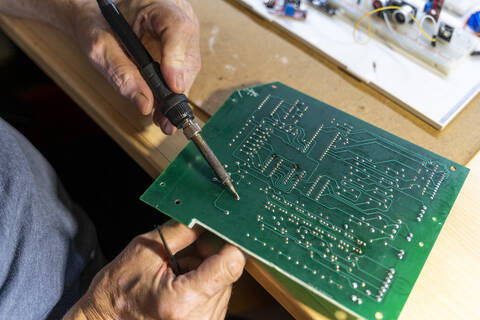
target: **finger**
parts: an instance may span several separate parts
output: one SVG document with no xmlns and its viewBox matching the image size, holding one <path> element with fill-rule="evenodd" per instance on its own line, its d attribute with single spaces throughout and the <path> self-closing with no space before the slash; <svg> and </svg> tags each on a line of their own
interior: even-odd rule
<svg viewBox="0 0 480 320">
<path fill-rule="evenodd" d="M 201 68 L 200 40 L 200 24 L 197 17 L 194 12 L 193 8 L 189 2 L 185 0 L 178 1 L 183 9 L 196 26 L 194 35 L 191 37 L 190 44 L 186 54 L 184 70 L 185 70 L 185 94 L 188 96 L 193 83 Z"/>
<path fill-rule="evenodd" d="M 191 39 L 190 46 L 187 51 L 184 68 L 185 78 L 185 94 L 188 96 L 190 90 L 201 68 L 200 40 L 200 30 L 201 29 L 197 28 L 196 33 Z"/>
<path fill-rule="evenodd" d="M 161 46 L 161 70 L 167 84 L 175 93 L 183 93 L 185 90 L 185 79 L 184 68 L 187 52 L 190 46 L 190 41 L 197 31 L 198 27 L 196 20 L 192 20 L 187 13 L 179 7 L 173 2 L 165 1 L 146 7 L 144 11 L 144 18 L 143 23 L 147 30 L 160 40 Z"/>
<path fill-rule="evenodd" d="M 167 117 L 165 117 L 161 111 L 161 107 L 157 107 L 154 112 L 153 119 L 154 123 L 161 128 L 164 133 L 168 135 L 173 135 L 176 131 L 176 129 L 174 125 L 169 121 Z"/>
<path fill-rule="evenodd" d="M 174 254 L 190 245 L 197 240 L 201 233 L 201 229 L 194 227 L 195 228 L 190 228 L 180 223 L 173 220 L 169 220 L 161 226 L 161 231 L 166 243 L 172 254 Z M 161 243 L 163 243 L 156 229 L 150 233 Z"/>
<path fill-rule="evenodd" d="M 173 281 L 175 280 L 176 276 L 173 271 L 172 269 L 167 267 L 165 272 L 162 273 L 160 277 L 158 277 L 158 281 L 157 288 L 165 288 L 169 290 L 171 289 Z"/>
<path fill-rule="evenodd" d="M 202 262 L 202 260 L 200 258 L 192 256 L 187 256 L 178 259 L 178 263 L 182 272 L 188 272 L 192 270 L 194 270 L 198 268 Z"/>
<path fill-rule="evenodd" d="M 232 286 L 227 286 L 225 290 L 223 292 L 220 298 L 218 304 L 217 302 L 218 307 L 216 310 L 216 314 L 218 314 L 218 316 L 214 316 L 213 319 L 225 319 L 228 309 L 228 303 L 230 299 L 232 290 Z"/>
<path fill-rule="evenodd" d="M 147 84 L 143 79 L 135 64 L 127 57 L 122 48 L 112 34 L 103 30 L 99 30 L 88 53 L 88 55 L 93 64 L 107 79 L 120 94 L 130 100 L 139 110 L 142 114 L 146 115 L 150 114 L 153 108 L 153 95 Z"/>
<path fill-rule="evenodd" d="M 226 286 L 220 290 L 213 296 L 209 297 L 205 300 L 205 298 L 202 300 L 206 301 L 202 305 L 206 307 L 204 308 L 207 312 L 204 317 L 213 320 L 220 320 L 225 319 L 225 315 L 228 307 L 228 303 L 230 299 L 232 286 Z"/>
<path fill-rule="evenodd" d="M 225 241 L 215 235 L 211 233 L 207 232 L 202 234 L 196 243 L 197 251 L 199 256 L 205 259 L 219 252 L 224 245 L 225 245 Z"/>
<path fill-rule="evenodd" d="M 245 265 L 246 259 L 242 252 L 237 248 L 231 245 L 226 244 L 219 253 L 208 258 L 195 270 L 182 276 L 188 278 L 188 281 L 179 281 L 190 288 L 190 290 L 204 294 L 208 296 L 212 296 L 222 289 L 236 281 L 241 275 Z"/>
</svg>

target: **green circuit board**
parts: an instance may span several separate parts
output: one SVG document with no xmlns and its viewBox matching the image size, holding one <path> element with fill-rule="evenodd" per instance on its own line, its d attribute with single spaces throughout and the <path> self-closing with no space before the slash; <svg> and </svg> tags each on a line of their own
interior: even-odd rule
<svg viewBox="0 0 480 320">
<path fill-rule="evenodd" d="M 398 317 L 447 217 L 468 173 L 468 169 L 299 92 L 280 83 L 272 83 L 236 91 L 203 128 L 203 136 L 230 174 L 241 199 L 237 201 L 215 178 L 213 172 L 191 142 L 142 196 L 142 200 L 175 219 L 189 226 L 198 224 L 240 247 L 298 285 L 292 287 L 300 288 L 355 317 L 370 319 L 393 319 Z"/>
</svg>

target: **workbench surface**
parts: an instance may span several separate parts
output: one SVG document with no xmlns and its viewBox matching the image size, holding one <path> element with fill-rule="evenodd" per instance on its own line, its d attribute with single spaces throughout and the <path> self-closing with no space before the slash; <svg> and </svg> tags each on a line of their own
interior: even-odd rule
<svg viewBox="0 0 480 320">
<path fill-rule="evenodd" d="M 191 0 L 201 23 L 201 44 L 203 67 L 189 96 L 201 108 L 195 112 L 205 122 L 234 90 L 265 82 L 280 81 L 316 98 L 441 155 L 466 165 L 480 148 L 480 97 L 476 97 L 456 119 L 444 131 L 438 131 L 379 93 L 341 71 L 332 63 L 302 44 L 277 32 L 267 24 L 232 1 L 208 0 Z M 90 64 L 75 44 L 61 32 L 35 22 L 0 16 L 0 26 L 55 82 L 153 177 L 157 176 L 187 143 L 180 132 L 167 139 L 152 123 L 150 118 L 141 116 L 129 102 L 118 95 Z M 480 285 L 480 278 L 476 276 L 480 262 L 480 214 L 480 155 L 470 163 L 472 171 L 401 314 L 401 319 L 467 319 L 480 318 L 478 289 Z M 257 262 L 250 259 L 246 268 L 259 283 L 291 313 L 298 319 L 326 317 L 316 311 L 322 309 L 314 305 L 305 305 L 292 296 Z"/>
</svg>

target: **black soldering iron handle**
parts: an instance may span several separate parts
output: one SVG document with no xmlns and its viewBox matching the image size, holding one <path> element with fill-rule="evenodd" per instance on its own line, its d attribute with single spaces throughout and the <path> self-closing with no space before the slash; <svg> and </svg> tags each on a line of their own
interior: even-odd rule
<svg viewBox="0 0 480 320">
<path fill-rule="evenodd" d="M 188 104 L 188 100 L 185 95 L 173 93 L 166 84 L 161 72 L 159 63 L 155 62 L 124 17 L 111 0 L 96 0 L 104 17 L 139 69 L 143 77 L 152 91 L 161 108 L 162 112 L 170 121 L 174 126 L 179 127 L 187 120 L 193 120 L 194 116 L 192 110 Z"/>
</svg>

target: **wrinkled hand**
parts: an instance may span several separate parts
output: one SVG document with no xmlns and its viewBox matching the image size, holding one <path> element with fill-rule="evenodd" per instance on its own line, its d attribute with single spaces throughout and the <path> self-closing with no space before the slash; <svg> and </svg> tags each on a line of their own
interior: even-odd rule
<svg viewBox="0 0 480 320">
<path fill-rule="evenodd" d="M 160 63 L 162 73 L 168 86 L 174 92 L 188 94 L 194 80 L 200 69 L 201 64 L 199 44 L 199 24 L 191 6 L 186 0 L 121 0 L 115 2 L 155 60 Z M 74 22 L 73 35 L 84 50 L 91 62 L 110 82 L 119 93 L 132 101 L 142 114 L 149 115 L 155 108 L 153 94 L 137 68 L 124 51 L 101 14 L 96 1 L 74 0 Z M 167 134 L 172 134 L 176 128 L 165 118 L 157 108 L 154 114 L 154 121 Z"/>
<path fill-rule="evenodd" d="M 149 233 L 136 237 L 119 256 L 104 268 L 94 279 L 88 291 L 66 316 L 66 319 L 186 319 L 224 319 L 233 284 L 240 276 L 245 263 L 245 258 L 241 251 L 234 246 L 226 245 L 216 254 L 211 255 L 201 262 L 196 262 L 196 257 L 186 256 L 179 260 L 182 270 L 200 264 L 195 269 L 176 277 L 166 263 L 167 259 L 161 240 L 156 230 Z M 193 243 L 198 237 L 198 233 L 178 223 L 169 222 L 162 226 L 162 233 L 172 253 L 178 252 Z"/>
</svg>

